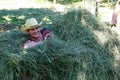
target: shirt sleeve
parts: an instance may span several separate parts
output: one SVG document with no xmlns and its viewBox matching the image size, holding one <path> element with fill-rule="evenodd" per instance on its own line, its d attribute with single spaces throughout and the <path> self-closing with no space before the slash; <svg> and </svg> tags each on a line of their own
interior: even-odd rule
<svg viewBox="0 0 120 80">
<path fill-rule="evenodd" d="M 41 32 L 43 36 L 44 40 L 48 39 L 48 38 L 50 35 L 51 30 L 46 28 L 42 28 L 41 31 Z"/>
</svg>

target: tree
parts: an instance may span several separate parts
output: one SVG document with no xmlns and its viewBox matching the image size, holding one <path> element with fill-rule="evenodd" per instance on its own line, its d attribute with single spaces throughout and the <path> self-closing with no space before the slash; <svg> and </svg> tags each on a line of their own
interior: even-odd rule
<svg viewBox="0 0 120 80">
<path fill-rule="evenodd" d="M 56 0 L 53 0 L 53 5 L 56 5 Z"/>
<path fill-rule="evenodd" d="M 95 13 L 96 18 L 98 16 L 98 12 L 99 4 L 99 0 L 96 0 L 96 4 Z"/>
</svg>

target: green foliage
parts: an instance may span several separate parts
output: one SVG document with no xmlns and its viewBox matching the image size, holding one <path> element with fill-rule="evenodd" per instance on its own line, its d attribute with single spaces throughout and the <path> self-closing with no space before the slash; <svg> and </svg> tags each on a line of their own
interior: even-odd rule
<svg viewBox="0 0 120 80">
<path fill-rule="evenodd" d="M 80 2 L 82 0 L 58 0 L 58 2 L 67 3 L 65 4 L 76 2 Z"/>
<path fill-rule="evenodd" d="M 56 0 L 57 3 L 65 4 L 69 4 L 75 2 L 81 2 L 83 0 Z M 52 0 L 47 0 L 50 1 L 54 1 Z"/>
<path fill-rule="evenodd" d="M 45 20 L 41 18 L 46 17 L 50 19 L 51 23 L 52 24 L 46 24 L 42 26 L 45 27 L 49 25 L 53 32 L 54 32 L 55 36 L 54 38 L 50 38 L 43 43 L 32 48 L 26 50 L 22 48 L 22 44 L 29 38 L 27 34 L 23 33 L 17 28 L 16 27 L 1 34 L 0 35 L 0 67 L 0 79 L 3 80 L 21 80 L 19 79 L 28 80 L 114 80 L 112 79 L 118 80 L 120 77 L 120 69 L 119 71 L 120 66 L 116 71 L 116 67 L 114 65 L 115 60 L 114 55 L 113 49 L 116 45 L 120 50 L 120 42 L 116 36 L 116 35 L 111 32 L 110 32 L 104 28 L 104 26 L 100 23 L 98 21 L 91 13 L 86 10 L 81 9 L 79 10 L 74 10 L 69 12 L 65 14 L 56 13 L 49 10 L 39 9 L 20 9 L 21 14 L 19 11 L 11 11 L 8 13 L 16 16 L 14 18 L 15 18 L 23 13 L 25 17 L 22 21 L 18 22 L 20 24 L 24 23 L 25 19 L 31 17 L 35 17 L 39 20 Z M 100 33 L 104 33 L 108 39 L 104 44 L 101 43 L 98 37 L 95 33 L 97 31 Z M 11 18 L 13 23 L 14 22 L 13 18 Z"/>
<path fill-rule="evenodd" d="M 117 2 L 119 0 L 99 0 L 102 2 Z"/>
</svg>

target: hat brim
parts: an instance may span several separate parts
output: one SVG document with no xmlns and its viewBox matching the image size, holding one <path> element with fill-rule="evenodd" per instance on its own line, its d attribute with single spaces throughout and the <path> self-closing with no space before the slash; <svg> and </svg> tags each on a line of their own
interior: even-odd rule
<svg viewBox="0 0 120 80">
<path fill-rule="evenodd" d="M 39 27 L 40 25 L 39 23 L 38 25 L 30 26 L 24 26 L 24 24 L 21 28 L 21 32 L 22 30 L 23 32 L 33 28 Z"/>
<path fill-rule="evenodd" d="M 39 24 L 32 26 L 28 26 L 22 25 L 21 30 L 22 32 L 23 30 L 23 32 L 28 30 L 29 29 L 36 28 L 38 25 L 38 27 L 42 25 L 43 21 L 42 20 Z"/>
</svg>

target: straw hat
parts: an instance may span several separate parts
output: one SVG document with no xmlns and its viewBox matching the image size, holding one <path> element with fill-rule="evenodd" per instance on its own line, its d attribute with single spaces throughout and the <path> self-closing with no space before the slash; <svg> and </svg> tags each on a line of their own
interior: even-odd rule
<svg viewBox="0 0 120 80">
<path fill-rule="evenodd" d="M 29 18 L 31 19 L 27 19 L 25 24 L 23 26 L 22 24 L 21 31 L 25 31 L 29 29 L 36 28 L 34 27 L 39 26 L 43 23 L 41 21 L 39 24 L 35 18 Z"/>
</svg>

